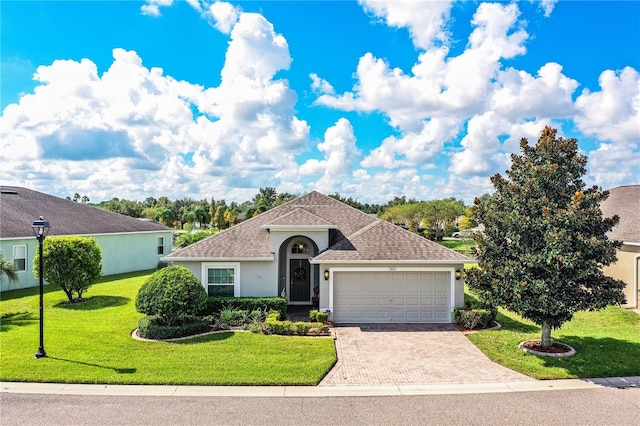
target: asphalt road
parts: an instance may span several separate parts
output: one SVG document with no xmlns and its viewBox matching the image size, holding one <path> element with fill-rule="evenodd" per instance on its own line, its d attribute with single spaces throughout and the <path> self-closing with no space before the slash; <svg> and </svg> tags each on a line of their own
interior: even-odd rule
<svg viewBox="0 0 640 426">
<path fill-rule="evenodd" d="M 617 389 L 604 387 L 596 389 L 561 390 L 529 392 L 408 396 L 318 397 L 226 397 L 76 395 L 0 393 L 0 422 L 1 426 L 20 425 L 229 425 L 461 425 L 617 425 L 640 425 L 640 388 Z"/>
</svg>

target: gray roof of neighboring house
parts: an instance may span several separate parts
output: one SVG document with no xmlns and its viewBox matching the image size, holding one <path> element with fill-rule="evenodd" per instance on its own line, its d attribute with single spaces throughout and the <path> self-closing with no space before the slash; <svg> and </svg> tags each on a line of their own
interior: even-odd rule
<svg viewBox="0 0 640 426">
<path fill-rule="evenodd" d="M 0 186 L 0 238 L 12 238 L 35 237 L 31 228 L 32 223 L 41 216 L 50 223 L 51 228 L 48 235 L 52 236 L 61 235 L 86 235 L 164 231 L 171 231 L 166 226 L 154 221 L 138 219 L 89 206 L 21 187 L 5 186 Z"/>
<path fill-rule="evenodd" d="M 274 254 L 270 250 L 268 225 L 321 226 L 327 228 L 332 236 L 329 248 L 314 258 L 318 261 L 328 262 L 341 261 L 421 261 L 464 262 L 470 259 L 429 240 L 387 222 L 375 218 L 337 200 L 314 191 L 265 212 L 211 237 L 172 253 L 166 259 L 230 259 L 273 258 Z"/>
<path fill-rule="evenodd" d="M 621 218 L 618 225 L 614 227 L 608 236 L 613 239 L 628 242 L 640 243 L 640 185 L 630 185 L 617 187 L 609 190 L 609 196 L 605 201 L 601 203 L 601 207 L 604 217 L 611 217 L 617 215 Z"/>
</svg>

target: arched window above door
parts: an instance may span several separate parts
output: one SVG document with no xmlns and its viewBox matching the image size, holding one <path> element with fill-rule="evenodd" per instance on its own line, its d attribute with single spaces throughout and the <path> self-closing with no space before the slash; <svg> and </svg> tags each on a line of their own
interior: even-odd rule
<svg viewBox="0 0 640 426">
<path fill-rule="evenodd" d="M 308 254 L 309 252 L 309 245 L 302 241 L 298 241 L 293 244 L 291 248 L 291 253 L 294 254 Z"/>
</svg>

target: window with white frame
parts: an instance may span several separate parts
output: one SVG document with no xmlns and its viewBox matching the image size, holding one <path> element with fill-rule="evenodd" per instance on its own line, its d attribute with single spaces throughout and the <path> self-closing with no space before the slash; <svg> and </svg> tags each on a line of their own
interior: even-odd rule
<svg viewBox="0 0 640 426">
<path fill-rule="evenodd" d="M 239 294 L 239 266 L 236 264 L 205 264 L 203 267 L 203 275 L 208 295 L 214 297 L 233 297 Z"/>
<path fill-rule="evenodd" d="M 162 236 L 158 237 L 157 246 L 157 254 L 160 255 L 164 255 L 164 238 L 165 237 Z"/>
<path fill-rule="evenodd" d="M 13 262 L 15 267 L 17 271 L 26 271 L 27 269 L 26 265 L 27 251 L 26 245 L 20 245 L 16 246 L 13 246 Z"/>
</svg>

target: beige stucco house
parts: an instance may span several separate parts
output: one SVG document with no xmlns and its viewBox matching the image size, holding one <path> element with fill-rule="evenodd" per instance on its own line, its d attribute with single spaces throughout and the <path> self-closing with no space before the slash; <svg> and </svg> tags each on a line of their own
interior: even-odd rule
<svg viewBox="0 0 640 426">
<path fill-rule="evenodd" d="M 640 309 L 640 287 L 639 283 L 640 269 L 640 185 L 631 185 L 618 187 L 610 190 L 609 198 L 602 203 L 601 208 L 604 216 L 609 218 L 617 214 L 620 218 L 620 223 L 607 235 L 612 239 L 622 241 L 622 246 L 617 252 L 618 261 L 614 264 L 604 268 L 605 274 L 614 278 L 622 280 L 626 283 L 625 292 L 627 302 L 626 307 Z"/>
<path fill-rule="evenodd" d="M 453 308 L 464 304 L 464 283 L 460 273 L 465 263 L 473 261 L 462 255 L 394 225 L 366 214 L 332 198 L 316 192 L 311 192 L 206 239 L 166 256 L 162 260 L 188 267 L 201 281 L 210 296 L 285 296 L 291 305 L 309 305 L 318 297 L 319 309 L 330 312 L 335 323 L 440 322 L 453 322 Z"/>
</svg>

